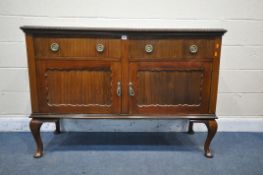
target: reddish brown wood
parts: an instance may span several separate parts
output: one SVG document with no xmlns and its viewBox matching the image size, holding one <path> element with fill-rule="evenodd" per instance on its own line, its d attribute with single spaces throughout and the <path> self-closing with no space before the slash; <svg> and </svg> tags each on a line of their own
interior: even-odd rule
<svg viewBox="0 0 263 175">
<path fill-rule="evenodd" d="M 131 63 L 130 66 L 131 69 L 130 74 L 130 81 L 133 83 L 136 95 L 134 97 L 130 97 L 130 108 L 133 114 L 203 114 L 208 113 L 208 109 L 211 78 L 211 66 L 209 63 L 199 62 L 178 62 L 180 63 L 172 62 L 158 62 L 146 63 L 139 62 L 141 63 Z"/>
<path fill-rule="evenodd" d="M 183 57 L 194 60 L 209 60 L 211 61 L 213 57 L 214 51 L 214 42 L 215 44 L 214 38 L 207 38 L 203 39 L 195 38 L 190 38 L 192 39 L 187 39 L 183 40 Z M 198 52 L 194 54 L 189 52 L 189 48 L 191 45 L 195 45 L 198 46 Z"/>
<path fill-rule="evenodd" d="M 60 59 L 70 58 L 69 59 L 85 58 L 86 60 L 99 58 L 100 60 L 111 59 L 115 58 L 115 61 L 119 59 L 121 55 L 121 50 L 119 49 L 121 46 L 121 40 L 117 39 L 92 38 L 84 37 L 56 36 L 58 37 L 35 37 L 34 39 L 35 53 L 36 58 L 49 59 L 55 58 Z M 50 51 L 50 47 L 52 43 L 56 43 L 59 44 L 59 50 L 56 52 Z M 104 51 L 100 53 L 101 52 L 97 52 L 96 47 L 97 44 L 103 44 L 104 46 Z"/>
<path fill-rule="evenodd" d="M 222 29 L 205 30 L 201 29 L 124 29 L 70 28 L 48 27 L 22 27 L 26 34 L 32 110 L 30 128 L 37 144 L 36 158 L 42 156 L 43 148 L 39 132 L 42 122 L 56 121 L 56 131 L 61 132 L 58 119 L 65 118 L 110 119 L 146 119 L 179 119 L 199 120 L 208 126 L 208 135 L 205 145 L 205 156 L 211 157 L 209 146 L 212 139 L 216 132 L 216 118 L 215 113 L 220 59 L 221 37 L 226 31 Z M 51 51 L 50 47 L 53 42 L 59 44 L 59 51 Z M 151 44 L 154 48 L 150 54 L 145 51 L 145 44 Z M 190 53 L 189 49 L 190 45 L 196 45 L 198 49 L 197 53 Z M 96 48 L 97 44 L 104 44 L 104 50 L 100 53 Z M 192 131 L 193 124 L 190 120 L 189 131 Z M 129 94 L 129 89 L 135 91 L 134 95 Z"/>
<path fill-rule="evenodd" d="M 215 49 L 213 57 L 213 69 L 212 78 L 211 91 L 210 98 L 209 113 L 214 114 L 216 113 L 216 106 L 218 90 L 219 71 L 220 66 L 220 62 L 221 44 L 221 37 L 217 37 L 215 40 L 215 44 L 214 47 Z"/>
<path fill-rule="evenodd" d="M 211 142 L 217 131 L 217 126 L 218 128 L 216 120 L 207 120 L 203 122 L 206 124 L 206 125 L 208 129 L 208 133 L 205 143 L 204 147 L 205 155 L 206 157 L 211 158 L 213 157 L 212 152 L 210 148 L 210 146 Z"/>
<path fill-rule="evenodd" d="M 34 48 L 33 37 L 31 34 L 27 34 L 29 35 L 26 35 L 27 56 L 28 56 L 28 68 L 29 76 L 30 88 L 31 104 L 32 112 L 34 113 L 38 113 L 39 111 L 39 103 L 38 92 L 37 79 L 36 61 L 34 57 Z"/>
<path fill-rule="evenodd" d="M 39 60 L 37 63 L 39 84 L 40 90 L 39 95 L 41 107 L 40 112 L 45 113 L 109 113 L 119 114 L 120 110 L 121 98 L 117 96 L 116 91 L 117 83 L 121 78 L 120 64 L 115 62 L 89 61 L 90 62 L 82 61 L 63 61 Z"/>
<path fill-rule="evenodd" d="M 130 40 L 129 42 L 129 46 L 128 50 L 129 54 L 129 58 L 132 60 L 136 59 L 134 60 L 146 61 L 150 59 L 165 59 L 182 58 L 182 53 L 183 49 L 182 48 L 182 44 L 183 40 L 181 39 L 175 39 L 171 40 L 165 39 L 161 40 L 153 39 L 141 39 L 139 40 Z M 153 47 L 153 49 L 152 53 L 149 53 L 145 52 L 145 46 L 150 43 Z"/>
<path fill-rule="evenodd" d="M 161 61 L 165 60 L 167 61 L 177 59 L 175 60 L 182 61 L 190 61 L 188 60 L 195 61 L 212 61 L 213 56 L 214 52 L 214 40 L 209 38 L 207 39 L 203 39 L 189 38 L 185 39 L 179 38 L 175 38 L 177 39 L 146 39 L 130 40 L 129 42 L 129 46 L 128 50 L 129 54 L 129 57 L 131 61 Z M 198 52 L 195 54 L 191 54 L 189 51 L 189 47 L 192 45 L 197 45 L 198 47 Z M 153 49 L 152 53 L 149 53 L 145 52 L 145 46 L 150 43 L 153 47 Z"/>
<path fill-rule="evenodd" d="M 37 148 L 35 153 L 34 156 L 36 158 L 42 157 L 43 153 L 43 145 L 40 134 L 40 129 L 43 123 L 43 121 L 35 119 L 31 119 L 30 125 L 30 129 L 33 136 L 35 140 Z"/>
<path fill-rule="evenodd" d="M 128 41 L 124 38 L 126 40 L 122 40 L 122 56 L 121 60 L 122 68 L 122 77 L 121 81 L 122 85 L 122 101 L 121 108 L 122 106 L 121 113 L 123 115 L 129 114 L 129 99 L 128 92 L 129 74 L 130 70 L 129 70 L 128 53 L 127 51 L 128 47 Z"/>
<path fill-rule="evenodd" d="M 41 127 L 44 122 L 55 122 L 56 126 L 55 134 L 61 133 L 60 132 L 59 119 L 55 118 L 49 118 L 51 119 L 45 118 L 36 118 L 31 116 L 32 118 L 29 125 L 30 127 L 30 129 L 36 144 L 36 151 L 34 155 L 35 158 L 39 158 L 43 156 L 43 143 L 41 138 L 40 131 Z"/>
<path fill-rule="evenodd" d="M 212 152 L 210 148 L 210 145 L 217 131 L 218 126 L 216 120 L 214 119 L 209 119 L 205 120 L 201 119 L 198 119 L 194 120 L 190 120 L 189 127 L 189 131 L 187 131 L 191 134 L 195 133 L 193 131 L 193 123 L 204 123 L 206 126 L 208 130 L 207 138 L 206 138 L 204 146 L 204 155 L 208 158 L 212 158 L 213 156 Z"/>
</svg>

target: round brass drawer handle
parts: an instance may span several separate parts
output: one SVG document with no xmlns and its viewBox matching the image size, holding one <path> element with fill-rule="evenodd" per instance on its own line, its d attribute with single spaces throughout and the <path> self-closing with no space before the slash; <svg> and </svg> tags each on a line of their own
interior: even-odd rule
<svg viewBox="0 0 263 175">
<path fill-rule="evenodd" d="M 52 43 L 50 46 L 50 50 L 53 52 L 57 52 L 60 48 L 59 44 L 57 43 Z"/>
<path fill-rule="evenodd" d="M 152 44 L 146 44 L 145 47 L 145 52 L 148 53 L 152 53 L 154 48 Z"/>
<path fill-rule="evenodd" d="M 198 51 L 198 46 L 194 44 L 195 45 L 191 45 L 189 48 L 190 53 L 192 54 L 196 54 Z"/>
<path fill-rule="evenodd" d="M 103 52 L 105 48 L 103 44 L 100 43 L 96 45 L 96 48 L 97 52 L 102 53 Z"/>
</svg>

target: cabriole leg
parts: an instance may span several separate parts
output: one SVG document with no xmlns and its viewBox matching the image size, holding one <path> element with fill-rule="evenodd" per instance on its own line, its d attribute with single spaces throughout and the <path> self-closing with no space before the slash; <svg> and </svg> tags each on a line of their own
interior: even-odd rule
<svg viewBox="0 0 263 175">
<path fill-rule="evenodd" d="M 205 156 L 208 158 L 212 158 L 213 157 L 212 153 L 210 149 L 210 144 L 217 131 L 217 127 L 218 127 L 216 120 L 207 120 L 205 121 L 204 122 L 207 127 L 208 131 L 208 132 L 204 147 Z"/>
<path fill-rule="evenodd" d="M 39 158 L 42 157 L 43 153 L 43 145 L 40 134 L 40 129 L 43 123 L 43 121 L 36 119 L 33 118 L 30 122 L 30 129 L 35 141 L 37 147 L 36 151 L 34 155 L 35 158 Z"/>
</svg>

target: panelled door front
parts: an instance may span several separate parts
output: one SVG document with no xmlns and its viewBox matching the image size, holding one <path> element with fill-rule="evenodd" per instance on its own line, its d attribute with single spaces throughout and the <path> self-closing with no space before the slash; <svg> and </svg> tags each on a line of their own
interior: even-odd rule
<svg viewBox="0 0 263 175">
<path fill-rule="evenodd" d="M 158 62 L 160 63 L 152 62 L 134 62 L 129 65 L 130 70 L 129 71 L 130 75 L 129 80 L 129 102 L 130 114 L 154 114 L 158 115 L 165 114 L 200 114 L 208 112 L 211 77 L 211 66 L 209 62 Z"/>
<path fill-rule="evenodd" d="M 121 67 L 119 62 L 114 62 L 82 61 L 80 60 L 76 61 L 40 60 L 37 62 L 38 76 L 39 97 L 42 113 L 72 113 L 109 114 L 111 113 L 116 114 L 120 114 L 121 99 L 120 95 L 121 86 L 119 82 L 121 81 Z"/>
</svg>

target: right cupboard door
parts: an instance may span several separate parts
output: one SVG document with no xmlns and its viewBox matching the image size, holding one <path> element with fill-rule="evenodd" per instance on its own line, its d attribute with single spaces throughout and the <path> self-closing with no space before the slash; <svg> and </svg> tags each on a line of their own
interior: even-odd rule
<svg viewBox="0 0 263 175">
<path fill-rule="evenodd" d="M 129 64 L 129 82 L 128 86 L 130 114 L 136 115 L 152 114 L 156 115 L 169 114 L 173 115 L 174 114 L 203 114 L 208 113 L 209 100 L 211 84 L 211 63 L 207 62 L 138 62 L 134 62 Z"/>
</svg>

